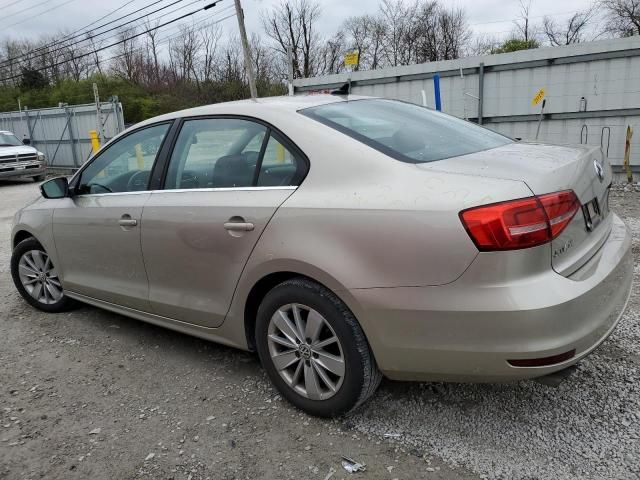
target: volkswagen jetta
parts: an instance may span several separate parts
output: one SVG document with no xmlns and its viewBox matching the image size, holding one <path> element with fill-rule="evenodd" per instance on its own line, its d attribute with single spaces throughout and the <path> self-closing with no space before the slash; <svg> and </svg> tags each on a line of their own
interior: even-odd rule
<svg viewBox="0 0 640 480">
<path fill-rule="evenodd" d="M 330 416 L 351 411 L 373 394 L 382 376 L 400 380 L 503 381 L 545 375 L 574 364 L 598 346 L 615 328 L 629 297 L 633 269 L 628 229 L 609 208 L 610 166 L 599 148 L 558 146 L 517 142 L 491 131 L 444 114 L 399 101 L 349 96 L 318 95 L 235 102 L 201 107 L 157 117 L 130 128 L 104 147 L 70 179 L 56 178 L 41 185 L 42 197 L 15 214 L 11 271 L 18 291 L 34 308 L 57 313 L 79 301 L 179 331 L 257 353 L 271 380 L 289 401 L 313 415 Z"/>
</svg>

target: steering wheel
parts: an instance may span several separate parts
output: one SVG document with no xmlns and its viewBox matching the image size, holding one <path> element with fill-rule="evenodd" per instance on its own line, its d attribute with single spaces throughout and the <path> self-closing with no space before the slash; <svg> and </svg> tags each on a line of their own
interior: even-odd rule
<svg viewBox="0 0 640 480">
<path fill-rule="evenodd" d="M 138 171 L 133 173 L 129 179 L 127 183 L 127 191 L 138 191 L 145 190 L 147 186 L 148 182 L 149 175 L 150 171 Z"/>
</svg>

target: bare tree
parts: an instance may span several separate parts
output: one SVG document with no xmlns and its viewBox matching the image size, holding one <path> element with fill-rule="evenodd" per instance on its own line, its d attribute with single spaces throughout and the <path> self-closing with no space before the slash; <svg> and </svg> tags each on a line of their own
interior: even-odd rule
<svg viewBox="0 0 640 480">
<path fill-rule="evenodd" d="M 463 9 L 457 8 L 446 9 L 440 8 L 438 14 L 438 24 L 441 37 L 438 60 L 447 60 L 459 58 L 470 38 L 470 33 L 467 25 L 465 13 Z"/>
<path fill-rule="evenodd" d="M 98 74 L 102 75 L 103 74 L 101 62 L 100 52 L 98 50 L 104 45 L 104 40 L 87 34 L 87 39 L 90 45 L 92 53 L 91 57 L 92 63 L 93 61 L 93 66 L 96 70 Z"/>
<path fill-rule="evenodd" d="M 519 0 L 520 6 L 520 13 L 517 19 L 514 21 L 517 35 L 526 42 L 533 40 L 535 40 L 536 30 L 531 21 L 531 0 L 526 1 L 524 0 Z"/>
<path fill-rule="evenodd" d="M 139 83 L 141 78 L 142 70 L 142 55 L 139 37 L 134 37 L 136 30 L 135 28 L 128 28 L 120 31 L 118 36 L 120 41 L 116 50 L 117 54 L 112 67 L 116 75 L 121 77 L 133 83 Z"/>
<path fill-rule="evenodd" d="M 469 56 L 476 56 L 492 54 L 497 49 L 501 42 L 495 35 L 480 34 L 473 37 L 470 41 L 467 48 L 467 52 Z"/>
<path fill-rule="evenodd" d="M 316 72 L 316 63 L 320 54 L 321 43 L 320 38 L 316 30 L 316 22 L 320 14 L 320 5 L 313 0 L 284 0 L 270 11 L 264 13 L 262 17 L 263 28 L 267 36 L 271 38 L 275 45 L 275 50 L 281 54 L 282 58 L 286 58 L 288 48 L 290 47 L 292 51 L 294 74 L 296 78 L 313 76 Z"/>
<path fill-rule="evenodd" d="M 65 42 L 66 44 L 62 50 L 62 58 L 64 62 L 63 69 L 68 77 L 75 81 L 77 81 L 89 75 L 92 60 L 90 57 L 90 48 L 86 45 L 73 45 L 73 42 Z"/>
<path fill-rule="evenodd" d="M 220 27 L 216 25 L 203 29 L 200 33 L 200 45 L 202 50 L 200 67 L 201 71 L 201 75 L 203 82 L 208 82 L 212 81 L 214 77 L 219 43 L 222 36 L 222 31 Z"/>
<path fill-rule="evenodd" d="M 344 22 L 340 31 L 343 35 L 346 50 L 357 50 L 359 53 L 358 63 L 355 67 L 354 70 L 379 68 L 382 62 L 382 56 L 387 32 L 384 23 L 379 16 L 371 15 L 364 15 L 349 18 Z"/>
<path fill-rule="evenodd" d="M 394 66 L 408 64 L 411 52 L 407 51 L 407 47 L 413 47 L 411 28 L 411 19 L 415 17 L 417 5 L 406 5 L 403 0 L 382 0 L 380 7 L 380 15 L 387 28 L 383 50 L 386 61 L 389 65 Z"/>
<path fill-rule="evenodd" d="M 239 38 L 235 37 L 235 42 L 233 40 L 226 44 L 222 52 L 219 68 L 219 80 L 229 83 L 234 82 L 245 84 L 245 71 L 243 63 L 243 55 L 241 51 Z"/>
<path fill-rule="evenodd" d="M 372 22 L 370 16 L 362 16 L 350 17 L 344 22 L 343 27 L 344 32 L 348 39 L 347 49 L 351 50 L 355 50 L 359 53 L 357 64 L 353 67 L 354 71 L 359 70 L 364 57 L 369 48 L 369 44 L 371 37 Z"/>
<path fill-rule="evenodd" d="M 365 57 L 368 62 L 368 68 L 374 70 L 382 66 L 383 62 L 382 54 L 384 46 L 384 43 L 387 32 L 384 22 L 379 17 L 371 17 L 371 25 L 370 32 L 371 36 L 368 50 Z"/>
<path fill-rule="evenodd" d="M 159 29 L 157 29 L 159 22 L 157 19 L 154 26 L 150 21 L 145 22 L 146 38 L 146 51 L 147 57 L 145 63 L 149 64 L 151 68 L 151 75 L 146 75 L 153 85 L 158 83 L 160 79 L 159 75 L 160 71 L 158 36 Z"/>
<path fill-rule="evenodd" d="M 13 78 L 21 74 L 22 66 L 29 67 L 29 58 L 27 55 L 27 62 L 24 61 L 24 57 L 29 50 L 29 46 L 24 42 L 11 39 L 6 39 L 3 43 L 2 49 L 3 53 L 2 67 L 1 65 L 0 69 L 2 72 L 2 78 L 10 79 L 2 83 L 6 85 L 13 85 L 17 83 Z"/>
<path fill-rule="evenodd" d="M 415 58 L 411 59 L 412 63 L 419 63 L 460 58 L 470 39 L 470 34 L 463 9 L 445 8 L 434 0 L 430 0 L 420 5 L 416 16 L 414 29 L 417 33 L 415 39 L 416 47 L 406 46 L 407 51 L 415 50 Z"/>
<path fill-rule="evenodd" d="M 197 59 L 201 44 L 201 40 L 193 26 L 181 25 L 179 29 L 179 34 L 170 42 L 169 53 L 172 65 L 176 68 L 176 72 L 175 77 L 182 82 L 194 80 L 199 89 L 200 82 L 196 70 Z"/>
<path fill-rule="evenodd" d="M 345 45 L 344 34 L 342 31 L 338 31 L 334 36 L 327 40 L 322 50 L 318 70 L 319 74 L 330 74 L 339 73 L 344 69 L 343 56 Z"/>
<path fill-rule="evenodd" d="M 605 12 L 607 20 L 607 30 L 612 34 L 624 37 L 635 35 L 640 35 L 640 0 L 602 0 L 601 4 Z"/>
<path fill-rule="evenodd" d="M 574 13 L 566 22 L 564 25 L 559 25 L 552 17 L 545 16 L 543 22 L 544 33 L 552 46 L 568 45 L 584 41 L 585 32 L 588 28 L 596 13 L 596 8 L 593 6 L 588 9 Z"/>
</svg>

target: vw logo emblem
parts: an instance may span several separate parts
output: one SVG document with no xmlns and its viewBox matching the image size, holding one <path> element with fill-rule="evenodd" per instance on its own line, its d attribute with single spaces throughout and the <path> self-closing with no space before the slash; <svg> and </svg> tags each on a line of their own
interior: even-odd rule
<svg viewBox="0 0 640 480">
<path fill-rule="evenodd" d="M 594 167 L 597 175 L 601 183 L 604 179 L 604 170 L 602 166 L 597 160 L 594 160 Z"/>
</svg>

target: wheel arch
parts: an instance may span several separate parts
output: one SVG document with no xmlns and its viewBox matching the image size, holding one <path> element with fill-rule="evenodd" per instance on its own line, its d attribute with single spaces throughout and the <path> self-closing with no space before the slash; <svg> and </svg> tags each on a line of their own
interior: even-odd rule
<svg viewBox="0 0 640 480">
<path fill-rule="evenodd" d="M 12 249 L 16 247 L 19 243 L 29 238 L 33 238 L 40 243 L 36 236 L 32 233 L 27 230 L 23 229 L 19 229 L 21 230 L 16 231 L 14 235 L 13 234 L 12 245 Z"/>
<path fill-rule="evenodd" d="M 359 305 L 355 304 L 355 300 L 346 289 L 333 287 L 330 282 L 320 281 L 312 276 L 293 270 L 283 270 L 272 272 L 264 275 L 256 281 L 250 289 L 246 297 L 243 310 L 245 335 L 248 349 L 251 351 L 256 351 L 255 332 L 255 328 L 257 317 L 257 312 L 260 304 L 269 291 L 282 282 L 295 278 L 303 278 L 318 284 L 334 293 L 351 311 L 360 325 L 368 339 L 366 327 L 361 320 L 362 316 Z"/>
</svg>

